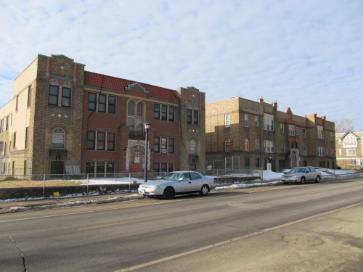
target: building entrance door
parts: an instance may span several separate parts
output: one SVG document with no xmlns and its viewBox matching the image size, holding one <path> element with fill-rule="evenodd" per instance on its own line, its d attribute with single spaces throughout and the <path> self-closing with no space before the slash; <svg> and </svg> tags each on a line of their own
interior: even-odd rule
<svg viewBox="0 0 363 272">
<path fill-rule="evenodd" d="M 51 164 L 51 174 L 64 174 L 64 161 L 52 161 Z"/>
</svg>

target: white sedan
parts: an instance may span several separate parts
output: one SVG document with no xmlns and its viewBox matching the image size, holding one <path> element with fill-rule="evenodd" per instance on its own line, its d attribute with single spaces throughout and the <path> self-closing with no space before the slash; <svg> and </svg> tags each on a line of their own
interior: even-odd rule
<svg viewBox="0 0 363 272">
<path fill-rule="evenodd" d="M 209 179 L 204 176 L 198 172 L 194 171 L 176 171 L 172 172 L 162 180 L 147 181 L 149 182 L 142 184 L 138 187 L 138 193 L 145 196 L 154 196 L 163 197 L 167 199 L 172 199 L 175 195 L 180 194 L 199 193 L 202 195 L 207 195 L 211 190 L 215 188 L 214 181 L 213 179 Z"/>
</svg>

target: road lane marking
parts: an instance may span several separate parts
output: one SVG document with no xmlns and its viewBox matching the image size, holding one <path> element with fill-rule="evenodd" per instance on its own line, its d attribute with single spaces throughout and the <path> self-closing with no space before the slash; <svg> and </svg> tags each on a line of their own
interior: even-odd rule
<svg viewBox="0 0 363 272">
<path fill-rule="evenodd" d="M 328 215 L 333 213 L 352 208 L 359 206 L 363 204 L 363 202 L 359 202 L 354 204 L 353 204 L 339 208 L 324 212 L 293 221 L 265 229 L 248 234 L 236 237 L 226 240 L 198 248 L 184 252 L 147 262 L 141 264 L 120 269 L 113 271 L 116 272 L 127 272 L 134 271 L 155 265 L 163 263 L 187 256 L 218 247 L 222 246 L 241 240 L 246 239 L 260 235 L 269 232 L 286 227 L 299 223 L 303 222 L 319 217 Z"/>
<path fill-rule="evenodd" d="M 100 212 L 105 212 L 122 209 L 133 208 L 149 206 L 167 204 L 173 202 L 178 202 L 183 200 L 179 199 L 181 200 L 177 199 L 175 200 L 162 202 L 164 201 L 162 201 L 151 203 L 134 203 L 138 205 L 130 205 L 117 207 L 113 208 L 103 209 L 97 209 L 89 210 L 78 212 L 63 213 L 40 216 L 29 217 L 23 218 L 0 220 L 0 223 L 7 223 L 21 221 L 31 220 L 49 218 L 67 216 L 71 215 L 86 214 Z"/>
</svg>

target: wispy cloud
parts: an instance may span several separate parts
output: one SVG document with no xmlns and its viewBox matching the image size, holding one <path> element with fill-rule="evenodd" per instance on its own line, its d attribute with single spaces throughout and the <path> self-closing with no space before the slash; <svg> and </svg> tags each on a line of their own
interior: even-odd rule
<svg viewBox="0 0 363 272">
<path fill-rule="evenodd" d="M 345 118 L 353 119 L 357 128 L 363 129 L 363 120 L 361 109 L 363 102 L 363 26 L 363 2 L 359 0 L 345 1 L 338 0 L 302 1 L 161 1 L 145 0 L 141 1 L 1 1 L 0 6 L 0 33 L 2 37 L 0 61 L 0 104 L 6 102 L 11 96 L 12 79 L 39 53 L 50 55 L 61 53 L 87 65 L 86 69 L 173 88 L 193 85 L 207 92 L 208 101 L 234 96 L 240 96 L 253 99 L 263 96 L 268 101 L 278 100 L 281 110 L 290 105 L 295 113 L 302 114 L 315 111 L 334 120 Z"/>
</svg>

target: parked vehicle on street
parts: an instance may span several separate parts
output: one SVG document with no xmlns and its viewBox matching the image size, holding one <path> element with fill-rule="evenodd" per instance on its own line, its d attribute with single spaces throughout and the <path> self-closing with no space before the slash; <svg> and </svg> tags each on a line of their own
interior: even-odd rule
<svg viewBox="0 0 363 272">
<path fill-rule="evenodd" d="M 198 172 L 194 171 L 176 171 L 171 173 L 161 180 L 148 181 L 147 183 L 141 184 L 138 188 L 138 193 L 145 196 L 149 196 L 162 197 L 168 199 L 174 198 L 175 195 L 181 194 L 200 193 L 200 195 L 204 196 L 208 194 L 215 187 L 213 179 L 209 179 Z"/>
<path fill-rule="evenodd" d="M 296 167 L 285 173 L 283 175 L 281 179 L 285 184 L 288 183 L 304 183 L 310 181 L 312 181 L 317 183 L 321 181 L 321 172 L 317 169 L 313 167 Z"/>
</svg>

